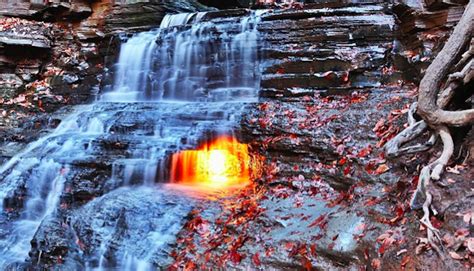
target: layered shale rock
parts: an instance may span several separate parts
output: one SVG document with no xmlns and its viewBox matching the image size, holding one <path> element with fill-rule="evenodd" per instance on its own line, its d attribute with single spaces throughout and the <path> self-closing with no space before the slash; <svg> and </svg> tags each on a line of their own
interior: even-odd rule
<svg viewBox="0 0 474 271">
<path fill-rule="evenodd" d="M 182 114 L 180 103 L 157 108 L 158 104 L 107 104 L 84 111 L 80 118 L 83 123 L 99 123 L 110 128 L 110 134 L 92 139 L 87 135 L 71 143 L 68 133 L 58 138 L 57 148 L 69 144 L 90 150 L 90 156 L 60 155 L 57 159 L 70 166 L 57 212 L 41 224 L 32 241 L 31 259 L 23 268 L 52 268 L 62 263 L 65 269 L 86 268 L 88 263 L 98 266 L 114 266 L 118 255 L 131 263 L 137 260 L 123 252 L 130 248 L 161 266 L 172 265 L 172 250 L 183 251 L 191 247 L 198 256 L 210 252 L 202 244 L 187 246 L 171 241 L 157 251 L 146 251 L 146 244 L 187 236 L 183 225 L 189 217 L 173 225 L 158 225 L 170 229 L 170 236 L 151 235 L 130 241 L 128 231 L 135 237 L 144 235 L 141 229 L 148 228 L 165 215 L 164 206 L 174 215 L 191 217 L 190 208 L 182 208 L 175 195 L 163 194 L 149 187 L 134 191 L 118 187 L 140 183 L 144 174 L 129 173 L 129 184 L 114 180 L 113 175 L 125 176 L 129 169 L 126 164 L 112 162 L 130 159 L 135 153 L 145 153 L 154 148 L 177 151 L 175 142 L 153 141 L 148 137 L 156 132 L 181 138 L 181 145 L 194 144 L 186 140 L 201 128 L 191 124 L 197 121 L 216 130 L 234 117 L 224 114 L 229 110 L 246 112 L 240 124 L 240 137 L 266 159 L 263 177 L 255 182 L 271 191 L 260 198 L 256 209 L 246 195 L 242 202 L 244 214 L 250 209 L 261 212 L 253 220 L 239 219 L 221 231 L 229 235 L 220 242 L 211 242 L 212 251 L 223 257 L 207 258 L 203 265 L 215 263 L 227 268 L 241 269 L 254 266 L 266 269 L 294 269 L 313 268 L 338 270 L 379 268 L 377 263 L 387 270 L 405 267 L 420 268 L 427 264 L 434 270 L 442 265 L 432 258 L 432 251 L 425 256 L 415 256 L 417 245 L 413 236 L 420 236 L 414 215 L 409 213 L 405 200 L 414 181 L 412 172 L 427 158 L 411 156 L 404 161 L 389 162 L 377 149 L 403 125 L 408 103 L 413 102 L 416 87 L 400 79 L 416 80 L 421 74 L 439 40 L 427 35 L 433 31 L 447 31 L 455 21 L 463 7 L 438 3 L 428 6 L 434 13 L 422 13 L 417 0 L 398 4 L 377 0 L 315 0 L 307 2 L 303 10 L 277 10 L 265 12 L 258 26 L 262 39 L 260 102 L 243 107 L 239 104 L 224 104 L 211 109 L 200 108 L 199 104 Z M 2 33 L 0 53 L 1 77 L 4 83 L 0 91 L 1 98 L 7 101 L 17 98 L 25 90 L 39 95 L 37 100 L 18 100 L 1 115 L 16 118 L 15 107 L 35 103 L 47 111 L 59 108 L 64 102 L 81 103 L 90 99 L 101 84 L 106 85 L 103 78 L 112 78 L 118 40 L 111 34 L 149 29 L 157 26 L 165 13 L 199 10 L 203 7 L 194 2 L 170 1 L 117 2 L 95 1 L 75 12 L 70 11 L 75 2 L 37 5 L 19 0 L 4 6 L 3 15 L 45 19 L 61 23 L 19 22 L 35 30 L 35 35 L 18 30 Z M 446 177 L 466 184 L 445 191 L 451 198 L 448 205 L 440 206 L 448 228 L 459 228 L 463 219 L 456 215 L 470 209 L 473 200 L 459 204 L 454 201 L 471 189 L 455 171 Z M 207 228 L 218 229 L 227 218 L 219 217 L 219 211 L 231 201 L 229 210 L 235 210 L 235 198 L 226 198 L 221 206 L 216 203 L 204 206 L 201 222 L 208 227 L 198 228 L 203 237 Z M 25 171 L 18 174 L 17 187 L 3 205 L 15 216 L 24 203 L 25 181 L 32 172 Z M 45 127 L 54 128 L 69 113 L 66 107 L 52 119 L 38 118 L 24 124 L 29 134 Z M 220 19 L 235 22 L 229 32 L 238 32 L 238 17 L 249 13 L 243 10 L 207 13 L 201 20 Z M 223 70 L 199 58 L 199 65 L 206 65 L 209 87 L 223 85 Z M 11 130 L 12 125 L 3 118 L 0 124 L 10 129 L 6 141 L 30 141 L 31 137 L 21 137 L 21 130 Z M 2 155 L 8 157 L 18 152 L 21 146 L 9 144 Z M 220 31 L 212 28 L 210 35 L 212 42 L 218 45 Z M 385 234 L 393 244 L 390 250 L 379 237 Z M 63 20 L 87 18 L 65 27 Z M 163 129 L 163 122 L 179 123 L 172 129 Z M 133 166 L 146 168 L 144 161 L 137 158 Z M 447 262 L 454 271 L 463 268 L 460 264 Z M 112 67 L 104 77 L 100 77 L 104 66 Z M 471 169 L 465 176 L 469 181 L 473 175 Z M 104 251 L 100 247 L 101 242 L 107 242 Z M 161 158 L 172 153 L 159 153 Z"/>
<path fill-rule="evenodd" d="M 295 269 L 350 270 L 359 268 L 393 270 L 403 267 L 420 268 L 427 266 L 433 270 L 466 269 L 461 263 L 451 260 L 440 262 L 432 252 L 420 255 L 413 252 L 421 247 L 414 236 L 423 237 L 416 225 L 417 217 L 408 209 L 409 191 L 417 172 L 417 165 L 425 163 L 426 155 L 405 157 L 399 160 L 387 161 L 380 147 L 402 127 L 405 121 L 403 117 L 416 92 L 414 73 L 421 74 L 422 68 L 411 62 L 401 68 L 398 54 L 407 50 L 406 45 L 418 46 L 409 41 L 396 21 L 404 19 L 402 15 L 393 13 L 401 7 L 385 1 L 309 1 L 302 10 L 276 10 L 265 13 L 258 28 L 261 34 L 264 51 L 262 63 L 261 103 L 250 106 L 242 122 L 242 133 L 246 141 L 264 156 L 266 165 L 261 183 L 269 191 L 254 190 L 265 196 L 241 196 L 229 203 L 223 200 L 224 212 L 217 214 L 205 207 L 200 210 L 198 218 L 211 228 L 211 240 L 185 229 L 180 236 L 185 240 L 176 250 L 178 262 L 192 261 L 203 268 L 217 265 L 238 269 L 243 266 L 262 266 L 266 269 Z M 472 171 L 468 169 L 455 178 L 463 182 L 456 188 L 444 190 L 442 199 L 451 193 L 451 208 L 444 214 L 446 230 L 461 226 L 461 218 L 453 219 L 456 212 L 466 213 L 472 197 L 466 192 Z M 186 257 L 186 252 L 195 255 L 209 255 L 204 262 L 197 257 Z M 463 199 L 462 203 L 453 203 L 453 194 Z M 442 21 L 444 31 L 448 31 L 452 25 Z M 187 249 L 191 244 L 199 244 L 192 253 Z M 390 239 L 390 245 L 384 244 L 385 237 Z M 462 4 L 454 9 L 462 10 Z M 429 63 L 429 57 L 422 62 Z M 255 218 L 252 212 L 259 213 Z"/>
</svg>

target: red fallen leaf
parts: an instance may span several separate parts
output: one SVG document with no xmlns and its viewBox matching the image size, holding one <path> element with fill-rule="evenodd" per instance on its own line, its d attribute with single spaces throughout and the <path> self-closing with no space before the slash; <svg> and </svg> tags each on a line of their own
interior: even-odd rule
<svg viewBox="0 0 474 271">
<path fill-rule="evenodd" d="M 373 132 L 376 132 L 381 130 L 381 128 L 385 126 L 385 119 L 383 118 L 381 118 L 376 124 L 373 130 Z"/>
<path fill-rule="evenodd" d="M 276 72 L 278 74 L 284 74 L 285 73 L 285 69 L 283 67 L 279 67 Z"/>
<path fill-rule="evenodd" d="M 378 259 L 373 259 L 371 263 L 372 268 L 376 270 L 379 270 L 381 266 L 381 261 Z"/>
<path fill-rule="evenodd" d="M 344 158 L 340 159 L 338 163 L 341 167 L 343 165 L 346 164 L 347 160 L 347 159 L 345 156 Z"/>
<path fill-rule="evenodd" d="M 296 245 L 295 243 L 291 242 L 287 242 L 285 245 L 286 250 L 293 250 Z"/>
<path fill-rule="evenodd" d="M 326 218 L 326 214 L 324 214 L 320 216 L 315 220 L 308 226 L 310 228 L 318 226 L 320 226 L 322 223 Z"/>
<path fill-rule="evenodd" d="M 419 181 L 419 176 L 417 175 L 413 177 L 412 180 L 411 185 L 414 190 L 417 186 Z"/>
<path fill-rule="evenodd" d="M 297 139 L 298 139 L 298 135 L 294 134 L 290 134 L 289 138 L 294 140 Z"/>
<path fill-rule="evenodd" d="M 398 204 L 400 205 L 397 205 L 395 209 L 396 215 L 397 216 L 389 221 L 392 223 L 394 223 L 398 221 L 402 218 L 404 217 L 405 210 L 404 209 L 402 204 Z"/>
<path fill-rule="evenodd" d="M 270 257 L 273 253 L 275 250 L 275 248 L 271 247 L 267 249 L 266 248 L 265 255 L 268 257 Z"/>
<path fill-rule="evenodd" d="M 348 166 L 344 168 L 343 174 L 345 175 L 349 175 L 351 173 L 352 169 L 352 168 L 349 164 Z"/>
<path fill-rule="evenodd" d="M 189 260 L 185 265 L 184 267 L 184 271 L 190 271 L 197 270 L 197 266 L 196 265 L 193 261 Z"/>
<path fill-rule="evenodd" d="M 382 199 L 381 198 L 371 197 L 371 198 L 367 200 L 364 204 L 364 205 L 368 207 L 373 206 L 381 202 Z"/>
<path fill-rule="evenodd" d="M 257 253 L 253 255 L 252 259 L 253 263 L 257 266 L 260 266 L 261 264 L 260 258 L 259 257 L 259 253 Z"/>
<path fill-rule="evenodd" d="M 209 262 L 211 258 L 211 256 L 212 256 L 210 252 L 208 252 L 205 254 L 205 258 L 206 262 Z"/>
<path fill-rule="evenodd" d="M 391 238 L 393 237 L 388 237 L 383 240 L 383 242 L 378 251 L 379 253 L 379 254 L 383 255 L 388 248 L 395 242 L 395 239 Z"/>
<path fill-rule="evenodd" d="M 231 261 L 235 264 L 237 264 L 241 262 L 243 258 L 241 254 L 239 254 L 236 250 L 233 250 L 229 253 L 229 257 Z"/>
<path fill-rule="evenodd" d="M 311 254 L 313 257 L 317 257 L 317 249 L 316 244 L 311 244 L 310 246 L 310 250 Z"/>
<path fill-rule="evenodd" d="M 321 240 L 324 236 L 323 234 L 319 234 L 317 235 L 312 237 L 311 239 L 315 241 Z"/>
<path fill-rule="evenodd" d="M 38 100 L 38 108 L 42 111 L 44 111 L 43 104 L 42 100 Z"/>
<path fill-rule="evenodd" d="M 263 119 L 259 119 L 258 122 L 261 128 L 265 129 L 267 126 L 267 120 Z"/>
<path fill-rule="evenodd" d="M 470 235 L 469 229 L 465 228 L 461 228 L 456 231 L 455 236 L 457 238 L 465 238 Z"/>
<path fill-rule="evenodd" d="M 359 154 L 358 152 L 357 157 L 362 158 L 368 156 L 372 151 L 372 147 L 370 144 L 369 146 L 359 151 Z"/>
<path fill-rule="evenodd" d="M 407 255 L 405 256 L 404 256 L 401 262 L 401 267 L 404 267 L 410 262 L 411 258 L 411 257 Z"/>
<path fill-rule="evenodd" d="M 313 267 L 311 262 L 307 257 L 303 256 L 301 262 L 302 260 L 302 265 L 305 269 L 306 270 L 312 270 Z"/>
<path fill-rule="evenodd" d="M 365 170 L 370 174 L 374 174 L 374 172 L 376 168 L 376 162 L 375 160 L 371 160 L 365 167 Z"/>
<path fill-rule="evenodd" d="M 386 172 L 390 169 L 386 164 L 384 164 L 380 165 L 376 170 L 375 173 L 378 174 L 382 174 Z"/>
<path fill-rule="evenodd" d="M 268 109 L 269 105 L 268 103 L 264 103 L 259 105 L 259 109 L 262 111 L 266 111 Z"/>
<path fill-rule="evenodd" d="M 338 238 L 339 234 L 337 234 L 331 239 L 334 241 Z"/>
</svg>

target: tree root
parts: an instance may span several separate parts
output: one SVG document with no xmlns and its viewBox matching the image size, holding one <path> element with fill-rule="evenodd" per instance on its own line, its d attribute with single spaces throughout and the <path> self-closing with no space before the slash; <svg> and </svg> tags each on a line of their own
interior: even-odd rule
<svg viewBox="0 0 474 271">
<path fill-rule="evenodd" d="M 438 137 L 438 134 L 436 133 L 432 133 L 430 139 L 423 144 L 417 144 L 415 145 L 402 148 L 399 150 L 399 154 L 413 154 L 415 153 L 427 151 L 433 147 L 437 141 Z"/>
<path fill-rule="evenodd" d="M 437 132 L 440 136 L 442 140 L 444 146 L 443 151 L 440 157 L 435 161 L 424 167 L 421 171 L 419 178 L 419 182 L 416 190 L 411 200 L 410 205 L 413 210 L 422 208 L 419 198 L 422 197 L 426 198 L 427 193 L 427 187 L 431 179 L 432 180 L 439 180 L 449 160 L 453 154 L 454 150 L 454 146 L 452 138 L 448 128 L 444 126 L 440 128 Z"/>
<path fill-rule="evenodd" d="M 430 218 L 431 214 L 437 215 L 437 211 L 432 207 L 433 195 L 428 191 L 432 180 L 440 180 L 441 176 L 454 152 L 454 143 L 448 127 L 460 127 L 474 124 L 474 109 L 455 111 L 445 110 L 462 85 L 466 85 L 474 80 L 474 0 L 469 0 L 463 15 L 442 50 L 427 69 L 419 87 L 418 104 L 414 103 L 411 107 L 408 114 L 408 127 L 386 144 L 385 149 L 388 156 L 397 156 L 407 153 L 413 153 L 426 150 L 435 144 L 437 137 L 441 138 L 443 145 L 443 151 L 439 158 L 421 169 L 418 185 L 410 201 L 410 207 L 414 210 L 423 209 L 423 216 L 420 221 L 427 228 L 427 235 L 430 246 L 444 259 L 444 250 L 439 231 L 432 224 Z M 401 148 L 402 145 L 420 136 L 428 129 L 434 131 L 427 143 Z M 417 121 L 414 117 L 415 111 L 421 117 L 422 121 Z M 444 85 L 444 89 L 440 92 L 440 86 Z M 449 75 L 453 71 L 459 71 Z M 466 47 L 469 48 L 466 53 Z"/>
<path fill-rule="evenodd" d="M 409 126 L 395 137 L 386 143 L 385 147 L 386 154 L 390 157 L 395 157 L 399 156 L 403 154 L 416 152 L 415 149 L 421 149 L 421 146 L 417 148 L 411 148 L 409 147 L 401 149 L 402 145 L 413 140 L 418 137 L 422 134 L 427 130 L 428 126 L 424 121 L 417 121 L 414 117 L 417 108 L 417 104 L 416 102 L 412 104 L 408 113 L 408 120 Z"/>
<path fill-rule="evenodd" d="M 446 126 L 443 126 L 439 128 L 437 132 L 441 138 L 444 146 L 441 156 L 435 161 L 424 167 L 421 171 L 417 188 L 411 200 L 410 205 L 411 209 L 417 209 L 422 208 L 424 214 L 420 221 L 426 227 L 428 240 L 430 245 L 438 254 L 442 258 L 444 258 L 443 247 L 439 231 L 432 224 L 430 220 L 431 210 L 435 216 L 437 212 L 432 206 L 433 197 L 428 188 L 431 180 L 439 180 L 441 175 L 454 151 L 454 146 L 451 134 Z M 420 207 L 421 198 L 424 198 L 424 201 Z"/>
</svg>

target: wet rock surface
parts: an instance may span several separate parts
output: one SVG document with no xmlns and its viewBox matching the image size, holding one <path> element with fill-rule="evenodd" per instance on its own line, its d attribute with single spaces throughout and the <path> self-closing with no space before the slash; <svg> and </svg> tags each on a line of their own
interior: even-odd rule
<svg viewBox="0 0 474 271">
<path fill-rule="evenodd" d="M 139 266 L 138 262 L 143 261 L 143 269 L 147 265 L 166 266 L 173 262 L 170 253 L 176 234 L 185 222 L 188 214 L 192 208 L 192 204 L 189 199 L 176 197 L 172 192 L 163 192 L 154 187 L 136 189 L 122 188 L 91 201 L 80 208 L 73 210 L 66 208 L 62 210 L 60 216 L 45 220 L 32 241 L 32 247 L 34 252 L 31 256 L 32 262 L 39 263 L 45 268 L 56 267 L 59 261 L 62 267 L 78 270 L 98 267 L 128 269 Z M 134 251 L 133 255 L 127 254 L 127 251 Z M 117 267 L 118 263 L 122 263 L 121 267 Z M 153 246 L 153 250 L 148 249 Z"/>
<path fill-rule="evenodd" d="M 392 12 L 400 8 L 384 1 L 313 1 L 319 3 L 307 4 L 303 10 L 283 10 L 266 13 L 258 27 L 264 37 L 266 54 L 262 66 L 261 103 L 250 106 L 242 122 L 243 137 L 265 156 L 266 165 L 261 183 L 234 198 L 221 200 L 221 212 L 209 212 L 209 206 L 199 207 L 180 235 L 174 267 L 193 266 L 201 269 L 216 266 L 239 269 L 246 265 L 258 268 L 348 270 L 364 268 L 378 270 L 397 270 L 405 268 L 456 269 L 468 270 L 469 263 L 450 259 L 440 260 L 433 251 L 422 253 L 424 232 L 419 230 L 416 213 L 409 210 L 408 201 L 417 179 L 417 167 L 425 163 L 429 154 L 414 155 L 393 160 L 386 159 L 381 148 L 388 138 L 396 134 L 405 122 L 404 114 L 416 94 L 416 87 L 402 79 L 416 80 L 412 72 L 420 73 L 420 63 L 428 64 L 431 57 L 410 59 L 401 67 L 400 57 L 410 50 L 399 43 L 411 44 L 400 35 L 396 21 L 407 19 Z M 448 213 L 438 216 L 443 235 L 452 236 L 453 230 L 464 231 L 470 226 L 454 215 L 471 213 L 466 207 L 472 203 L 470 193 L 460 191 L 472 189 L 469 166 L 463 165 L 455 175 L 448 174 L 444 179 L 462 183 L 456 189 L 452 186 L 440 188 L 436 199 L 452 207 Z M 420 54 L 433 53 L 426 45 L 419 48 Z"/>
</svg>

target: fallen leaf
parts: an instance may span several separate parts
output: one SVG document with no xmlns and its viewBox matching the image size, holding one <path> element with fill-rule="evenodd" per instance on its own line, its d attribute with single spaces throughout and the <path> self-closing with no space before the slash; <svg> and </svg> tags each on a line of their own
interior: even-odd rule
<svg viewBox="0 0 474 271">
<path fill-rule="evenodd" d="M 357 157 L 362 158 L 368 156 L 372 151 L 372 147 L 370 144 L 368 147 L 361 150 L 359 152 L 357 155 Z"/>
<path fill-rule="evenodd" d="M 401 262 L 401 266 L 404 267 L 410 262 L 411 258 L 409 255 L 405 255 L 407 256 L 404 256 Z"/>
<path fill-rule="evenodd" d="M 306 269 L 304 270 L 308 270 L 308 271 L 313 269 L 313 266 L 311 262 L 307 257 L 303 256 L 302 259 L 302 266 Z"/>
<path fill-rule="evenodd" d="M 393 237 L 389 237 L 385 239 L 384 240 L 381 246 L 380 247 L 378 252 L 383 255 L 388 248 L 395 242 L 395 239 L 391 238 Z"/>
<path fill-rule="evenodd" d="M 373 259 L 371 263 L 372 268 L 376 270 L 380 270 L 381 265 L 381 261 L 378 259 Z"/>
<path fill-rule="evenodd" d="M 469 236 L 470 232 L 469 229 L 465 228 L 460 228 L 462 229 L 458 229 L 455 233 L 455 237 L 458 239 L 464 238 L 468 236 Z"/>
<path fill-rule="evenodd" d="M 324 214 L 320 216 L 315 220 L 307 227 L 311 228 L 316 226 L 320 226 L 322 224 L 326 217 L 326 214 Z"/>
<path fill-rule="evenodd" d="M 384 164 L 380 165 L 376 170 L 375 173 L 378 174 L 382 174 L 386 172 L 390 169 L 386 164 Z"/>
<path fill-rule="evenodd" d="M 415 250 L 416 255 L 419 255 L 425 251 L 426 251 L 427 247 L 427 245 L 425 244 L 421 244 L 417 246 Z"/>
<path fill-rule="evenodd" d="M 473 253 L 474 253 L 474 238 L 472 237 L 470 238 L 469 238 L 465 241 L 465 245 L 470 252 Z"/>
<path fill-rule="evenodd" d="M 240 255 L 237 251 L 233 250 L 229 253 L 230 260 L 235 264 L 237 264 L 241 262 L 243 258 L 242 255 Z"/>
<path fill-rule="evenodd" d="M 455 252 L 451 251 L 450 250 L 449 254 L 451 257 L 452 258 L 456 260 L 463 260 L 464 258 L 462 256 Z"/>
<path fill-rule="evenodd" d="M 451 235 L 449 234 L 445 234 L 442 239 L 442 240 L 445 244 L 447 248 L 449 248 L 453 246 L 455 242 L 455 238 Z"/>
<path fill-rule="evenodd" d="M 316 244 L 311 244 L 310 246 L 310 250 L 311 254 L 313 257 L 317 257 L 317 249 Z"/>
<path fill-rule="evenodd" d="M 259 257 L 259 253 L 257 253 L 253 255 L 252 259 L 253 263 L 257 266 L 260 266 L 261 262 Z"/>
<path fill-rule="evenodd" d="M 474 225 L 474 212 L 469 212 L 465 214 L 464 213 L 463 220 L 465 223 Z"/>
</svg>

